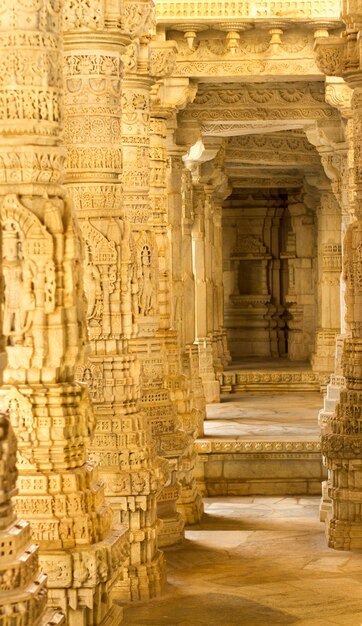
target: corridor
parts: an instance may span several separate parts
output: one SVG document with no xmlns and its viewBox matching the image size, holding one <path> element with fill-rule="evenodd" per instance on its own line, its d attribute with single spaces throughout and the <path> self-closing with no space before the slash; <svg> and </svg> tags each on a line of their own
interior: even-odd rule
<svg viewBox="0 0 362 626">
<path fill-rule="evenodd" d="M 362 0 L 4 0 L 0 16 L 0 626 L 203 626 L 362 625 Z"/>
<path fill-rule="evenodd" d="M 362 623 L 361 564 L 361 552 L 348 553 L 335 551 L 325 546 L 324 528 L 318 517 L 319 497 L 229 497 L 209 498 L 205 499 L 205 513 L 199 525 L 188 529 L 182 546 L 167 549 L 168 581 L 166 593 L 162 598 L 134 605 L 125 610 L 125 626 L 333 626 L 358 626 Z"/>
</svg>

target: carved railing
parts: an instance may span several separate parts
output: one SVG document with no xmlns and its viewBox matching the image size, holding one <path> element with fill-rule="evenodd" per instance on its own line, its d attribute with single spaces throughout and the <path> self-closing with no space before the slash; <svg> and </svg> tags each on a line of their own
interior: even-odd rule
<svg viewBox="0 0 362 626">
<path fill-rule="evenodd" d="M 237 1 L 227 0 L 157 0 L 156 4 L 157 18 L 158 23 L 168 23 L 180 20 L 248 20 L 256 21 L 274 18 L 278 19 L 315 20 L 321 19 L 339 20 L 341 12 L 341 0 L 291 0 L 287 1 L 283 0 L 241 0 Z"/>
</svg>

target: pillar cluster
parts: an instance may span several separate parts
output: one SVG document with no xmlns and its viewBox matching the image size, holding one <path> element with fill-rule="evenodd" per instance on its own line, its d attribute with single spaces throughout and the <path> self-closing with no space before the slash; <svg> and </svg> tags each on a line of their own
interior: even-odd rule
<svg viewBox="0 0 362 626">
<path fill-rule="evenodd" d="M 328 20 L 312 34 L 299 32 L 298 18 L 291 38 L 273 22 L 265 43 L 265 19 L 258 33 L 246 23 L 242 38 L 231 21 L 219 23 L 227 37 L 227 46 L 200 24 L 182 24 L 168 30 L 152 0 L 5 0 L 0 14 L 0 284 L 2 294 L 0 312 L 0 491 L 1 495 L 0 624 L 13 625 L 120 626 L 123 602 L 152 599 L 165 589 L 166 572 L 163 548 L 183 541 L 185 525 L 199 523 L 204 509 L 197 485 L 195 440 L 202 435 L 207 402 L 219 402 L 230 360 L 281 360 L 312 365 L 308 377 L 328 390 L 320 417 L 323 456 L 328 470 L 321 509 L 331 548 L 346 549 L 362 548 L 362 14 L 359 1 L 344 0 L 342 14 L 347 29 L 343 37 L 328 36 Z M 303 71 L 297 57 L 302 52 L 309 56 Z M 330 28 L 342 22 L 334 15 Z M 176 34 L 184 29 L 186 42 Z"/>
<path fill-rule="evenodd" d="M 16 500 L 17 513 L 31 522 L 32 538 L 40 545 L 40 567 L 48 575 L 48 604 L 62 611 L 69 626 L 107 623 L 116 624 L 121 618 L 121 609 L 111 603 L 113 588 L 122 575 L 119 564 L 127 558 L 129 541 L 126 528 L 113 523 L 111 508 L 105 502 L 104 487 L 96 468 L 87 455 L 88 439 L 94 428 L 94 416 L 86 389 L 75 382 L 76 369 L 83 359 L 86 335 L 83 289 L 82 244 L 73 209 L 62 184 L 65 167 L 65 151 L 61 145 L 62 102 L 61 5 L 41 1 L 32 3 L 9 3 L 1 15 L 1 54 L 8 62 L 1 86 L 1 188 L 0 213 L 2 240 L 3 312 L 3 332 L 7 362 L 3 376 L 1 402 L 8 415 L 19 442 L 18 461 L 19 468 L 18 493 Z"/>
<path fill-rule="evenodd" d="M 345 176 L 349 190 L 343 195 L 343 185 L 338 189 L 342 197 L 343 260 L 344 305 L 342 309 L 344 331 L 337 347 L 336 372 L 337 380 L 333 380 L 335 403 L 332 396 L 332 405 L 327 405 L 321 414 L 322 434 L 322 449 L 329 474 L 322 506 L 322 516 L 326 520 L 328 541 L 331 547 L 347 550 L 362 547 L 361 487 L 362 467 L 361 456 L 362 434 L 361 428 L 362 386 L 362 287 L 360 278 L 362 263 L 362 169 L 361 165 L 362 101 L 362 68 L 360 64 L 362 17 L 360 3 L 344 1 L 343 6 L 343 16 L 348 28 L 346 37 L 320 38 L 316 39 L 316 54 L 318 63 L 326 74 L 343 77 L 351 91 L 351 97 L 342 99 L 337 104 L 344 105 L 347 119 L 347 135 L 349 146 L 345 169 Z"/>
</svg>

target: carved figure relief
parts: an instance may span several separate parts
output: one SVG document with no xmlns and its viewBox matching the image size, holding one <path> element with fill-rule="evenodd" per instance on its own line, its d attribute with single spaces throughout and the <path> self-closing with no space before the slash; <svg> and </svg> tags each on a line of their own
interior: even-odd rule
<svg viewBox="0 0 362 626">
<path fill-rule="evenodd" d="M 3 226 L 3 261 L 4 287 L 3 326 L 3 332 L 8 337 L 8 341 L 11 345 L 20 344 L 24 341 L 24 336 L 31 326 L 32 320 L 32 316 L 31 312 L 34 311 L 35 305 L 34 287 L 33 282 L 34 278 L 30 261 L 24 258 L 23 242 L 17 224 L 13 221 L 8 221 Z"/>
<path fill-rule="evenodd" d="M 0 212 L 1 217 L 3 245 L 2 256 L 4 283 L 3 308 L 3 329 L 8 347 L 9 366 L 16 369 L 25 365 L 39 367 L 47 356 L 47 332 L 44 324 L 37 315 L 37 308 L 41 305 L 47 315 L 55 310 L 55 266 L 53 256 L 53 241 L 51 235 L 34 214 L 25 207 L 15 195 L 5 196 Z M 49 214 L 52 209 L 49 202 Z M 44 298 L 44 304 L 39 300 Z"/>
<path fill-rule="evenodd" d="M 149 316 L 154 311 L 154 292 L 151 273 L 151 251 L 150 246 L 144 245 L 141 252 L 140 263 L 140 272 L 139 276 L 140 280 L 139 297 L 138 295 L 139 311 L 140 315 Z"/>
<path fill-rule="evenodd" d="M 111 315 L 110 304 L 111 295 L 114 291 L 117 273 L 118 256 L 115 243 L 109 240 L 97 229 L 93 226 L 89 220 L 81 221 L 81 228 L 86 244 L 86 261 L 84 277 L 85 287 L 87 299 L 87 317 L 91 338 L 101 335 L 105 337 L 111 332 L 111 324 L 110 317 Z"/>
</svg>

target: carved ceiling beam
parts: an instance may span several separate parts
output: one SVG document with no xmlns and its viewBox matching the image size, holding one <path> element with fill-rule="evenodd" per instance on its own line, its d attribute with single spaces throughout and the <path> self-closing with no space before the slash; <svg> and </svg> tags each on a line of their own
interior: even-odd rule
<svg viewBox="0 0 362 626">
<path fill-rule="evenodd" d="M 277 120 L 265 121 L 257 121 L 229 122 L 202 122 L 199 126 L 199 130 L 204 137 L 209 136 L 229 137 L 236 136 L 244 136 L 260 134 L 264 136 L 267 133 L 273 133 L 281 131 L 296 130 L 302 130 L 304 125 L 300 120 L 283 120 L 282 122 Z"/>
<path fill-rule="evenodd" d="M 275 173 L 266 172 L 260 175 L 256 172 L 250 172 L 251 175 L 244 178 L 239 178 L 238 176 L 234 176 L 232 171 L 228 171 L 230 183 L 234 189 L 299 189 L 303 184 L 303 177 L 296 175 L 288 175 L 283 172 L 279 174 Z"/>
<path fill-rule="evenodd" d="M 177 40 L 178 48 L 175 75 L 198 78 L 203 80 L 214 77 L 227 77 L 231 80 L 254 81 L 256 75 L 265 80 L 275 81 L 275 75 L 292 82 L 296 76 L 306 77 L 310 80 L 319 80 L 322 74 L 315 61 L 313 50 L 314 42 L 313 26 L 301 27 L 297 24 L 280 21 L 263 25 L 253 29 L 251 23 L 249 30 L 246 23 L 230 22 L 214 24 L 211 31 L 201 25 L 198 30 L 186 31 L 184 38 L 178 31 L 184 31 L 187 25 L 176 26 L 167 31 L 167 37 Z M 315 33 L 328 35 L 327 29 L 322 30 L 320 23 L 315 26 Z"/>
<path fill-rule="evenodd" d="M 238 84 L 230 83 L 222 86 L 210 85 L 200 86 L 196 99 L 180 115 L 181 122 L 195 120 L 201 122 L 205 134 L 215 134 L 212 129 L 205 128 L 206 123 L 228 124 L 229 128 L 218 130 L 230 135 L 230 126 L 242 123 L 252 123 L 255 127 L 256 123 L 275 122 L 285 128 L 295 127 L 296 122 L 301 128 L 318 120 L 339 120 L 339 112 L 325 102 L 325 89 L 323 83 L 316 83 L 295 82 L 290 84 L 276 83 L 272 85 L 266 83 L 248 84 L 242 87 Z"/>
<path fill-rule="evenodd" d="M 268 135 L 253 135 L 230 138 L 227 147 L 225 161 L 227 165 L 239 166 L 244 167 L 251 164 L 277 166 L 284 165 L 290 167 L 316 167 L 320 166 L 320 158 L 316 150 L 308 141 L 304 134 L 298 135 L 290 133 L 279 134 L 275 133 Z"/>
</svg>

